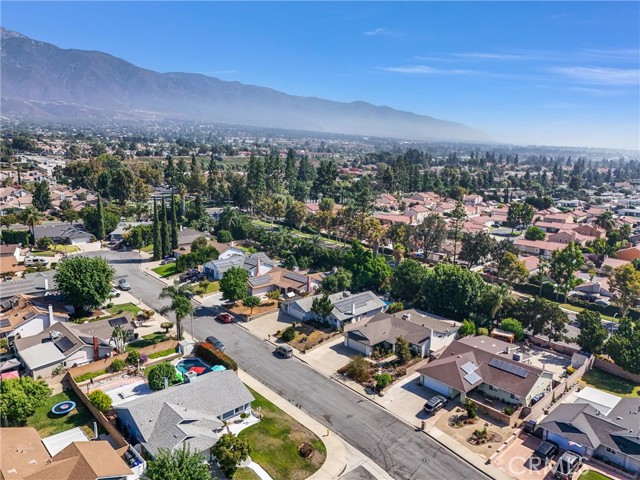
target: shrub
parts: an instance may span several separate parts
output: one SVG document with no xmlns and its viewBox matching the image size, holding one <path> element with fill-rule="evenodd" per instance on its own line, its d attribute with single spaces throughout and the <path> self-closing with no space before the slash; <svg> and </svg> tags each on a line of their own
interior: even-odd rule
<svg viewBox="0 0 640 480">
<path fill-rule="evenodd" d="M 477 334 L 483 336 L 481 335 L 488 336 L 489 334 L 488 328 L 484 327 L 479 327 L 477 330 Z"/>
<path fill-rule="evenodd" d="M 237 371 L 238 367 L 236 363 L 233 359 L 211 345 L 210 344 L 201 342 L 196 345 L 194 351 L 196 355 L 212 365 L 221 365 L 228 369 Z"/>
<path fill-rule="evenodd" d="M 509 406 L 505 406 L 503 409 L 503 413 L 510 416 L 511 415 L 515 412 L 515 409 L 513 407 Z"/>
<path fill-rule="evenodd" d="M 382 374 L 379 374 L 375 376 L 376 383 L 376 387 L 378 391 L 382 391 L 385 388 L 391 383 L 392 379 L 391 375 L 386 373 Z"/>
<path fill-rule="evenodd" d="M 171 322 L 162 322 L 159 326 L 165 330 L 165 334 L 168 334 L 169 330 L 173 327 L 173 323 Z"/>
<path fill-rule="evenodd" d="M 105 374 L 107 369 L 103 369 L 98 371 L 92 372 L 88 372 L 79 376 L 73 378 L 76 382 L 77 383 L 81 383 L 87 380 L 89 380 Z"/>
<path fill-rule="evenodd" d="M 137 366 L 141 358 L 140 352 L 136 350 L 131 350 L 133 351 L 130 351 L 126 359 L 126 363 L 133 366 Z"/>
<path fill-rule="evenodd" d="M 99 410 L 103 413 L 107 413 L 111 409 L 112 405 L 112 400 L 110 396 L 100 390 L 95 390 L 88 395 L 90 402 Z"/>
<path fill-rule="evenodd" d="M 369 371 L 370 364 L 364 357 L 360 356 L 356 356 L 353 360 L 349 362 L 343 370 L 346 375 L 351 379 L 360 383 L 366 383 L 371 379 L 371 375 Z"/>
<path fill-rule="evenodd" d="M 393 314 L 404 310 L 404 304 L 401 302 L 393 302 L 388 308 L 387 313 L 389 314 Z"/>
<path fill-rule="evenodd" d="M 218 242 L 223 243 L 227 243 L 233 241 L 232 233 L 227 230 L 222 230 L 218 232 L 217 237 Z"/>
<path fill-rule="evenodd" d="M 463 403 L 463 407 L 466 411 L 467 414 L 470 419 L 474 419 L 477 418 L 477 410 L 478 406 L 474 401 L 469 398 L 466 398 Z"/>
<path fill-rule="evenodd" d="M 118 372 L 123 370 L 126 366 L 125 361 L 121 359 L 115 359 L 108 368 L 109 373 L 110 372 Z"/>
<path fill-rule="evenodd" d="M 467 336 L 471 336 L 475 335 L 476 331 L 476 327 L 475 323 L 471 320 L 464 320 L 458 331 L 458 336 L 461 338 Z"/>
<path fill-rule="evenodd" d="M 286 342 L 293 341 L 296 335 L 296 331 L 294 326 L 291 326 L 284 330 L 282 334 L 281 339 Z"/>
<path fill-rule="evenodd" d="M 575 371 L 576 369 L 572 366 L 570 365 L 566 367 L 566 371 L 568 375 L 572 375 Z"/>
<path fill-rule="evenodd" d="M 169 385 L 177 381 L 177 375 L 175 367 L 169 363 L 167 362 L 150 367 L 147 377 L 150 389 L 157 391 L 164 388 L 165 377 L 166 379 L 167 377 Z"/>
</svg>

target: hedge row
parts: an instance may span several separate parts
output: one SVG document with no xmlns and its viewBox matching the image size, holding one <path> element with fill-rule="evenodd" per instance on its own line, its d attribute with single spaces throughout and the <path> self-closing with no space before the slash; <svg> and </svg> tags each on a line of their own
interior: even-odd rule
<svg viewBox="0 0 640 480">
<path fill-rule="evenodd" d="M 210 344 L 203 342 L 201 342 L 195 345 L 194 351 L 196 355 L 211 365 L 221 365 L 230 370 L 237 371 L 238 367 L 234 360 Z"/>
</svg>

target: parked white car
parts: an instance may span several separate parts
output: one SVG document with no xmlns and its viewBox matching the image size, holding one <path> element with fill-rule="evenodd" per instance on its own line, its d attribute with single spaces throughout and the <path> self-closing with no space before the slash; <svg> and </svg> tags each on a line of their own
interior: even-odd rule
<svg viewBox="0 0 640 480">
<path fill-rule="evenodd" d="M 25 266 L 28 267 L 44 266 L 48 265 L 48 260 L 44 258 L 29 256 L 25 258 L 24 263 Z"/>
</svg>

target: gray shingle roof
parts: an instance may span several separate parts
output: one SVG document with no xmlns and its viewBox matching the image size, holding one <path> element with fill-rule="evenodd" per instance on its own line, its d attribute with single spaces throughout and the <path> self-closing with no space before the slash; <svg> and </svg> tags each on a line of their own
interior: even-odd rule
<svg viewBox="0 0 640 480">
<path fill-rule="evenodd" d="M 334 306 L 332 313 L 338 320 L 346 320 L 359 315 L 375 310 L 384 308 L 386 304 L 371 291 L 366 291 L 361 293 L 353 295 L 338 301 L 331 300 Z"/>
<path fill-rule="evenodd" d="M 378 313 L 370 319 L 363 322 L 359 322 L 346 326 L 344 335 L 367 345 L 372 346 L 384 341 L 391 343 L 395 343 L 396 339 L 401 336 L 405 338 L 409 343 L 416 345 L 423 345 L 429 338 L 431 331 L 427 328 L 385 313 Z"/>
<path fill-rule="evenodd" d="M 255 399 L 233 371 L 209 372 L 200 377 L 194 382 L 173 387 L 133 400 L 115 408 L 116 412 L 127 410 L 135 422 L 144 440 L 145 447 L 153 454 L 161 448 L 172 449 L 178 446 L 189 436 L 188 443 L 201 452 L 217 443 L 218 434 L 213 430 L 218 430 L 223 424 L 217 417 L 251 402 Z"/>
</svg>

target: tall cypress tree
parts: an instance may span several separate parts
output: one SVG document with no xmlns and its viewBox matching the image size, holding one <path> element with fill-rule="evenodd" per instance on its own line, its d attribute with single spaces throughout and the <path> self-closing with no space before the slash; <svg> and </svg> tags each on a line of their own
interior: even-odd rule
<svg viewBox="0 0 640 480">
<path fill-rule="evenodd" d="M 98 195 L 97 209 L 98 217 L 98 229 L 97 234 L 98 240 L 103 240 L 106 236 L 104 218 L 102 202 L 100 195 Z"/>
<path fill-rule="evenodd" d="M 160 228 L 158 217 L 157 206 L 156 200 L 154 197 L 153 213 L 154 217 L 153 218 L 153 260 L 160 260 L 162 257 L 162 244 Z"/>
<path fill-rule="evenodd" d="M 171 200 L 171 248 L 174 249 L 178 248 L 178 225 L 176 208 L 175 201 L 175 197 L 176 196 L 172 195 Z"/>
<path fill-rule="evenodd" d="M 162 196 L 161 210 L 160 214 L 161 230 L 162 257 L 169 255 L 171 250 L 171 245 L 167 222 L 167 218 L 165 200 Z"/>
</svg>

